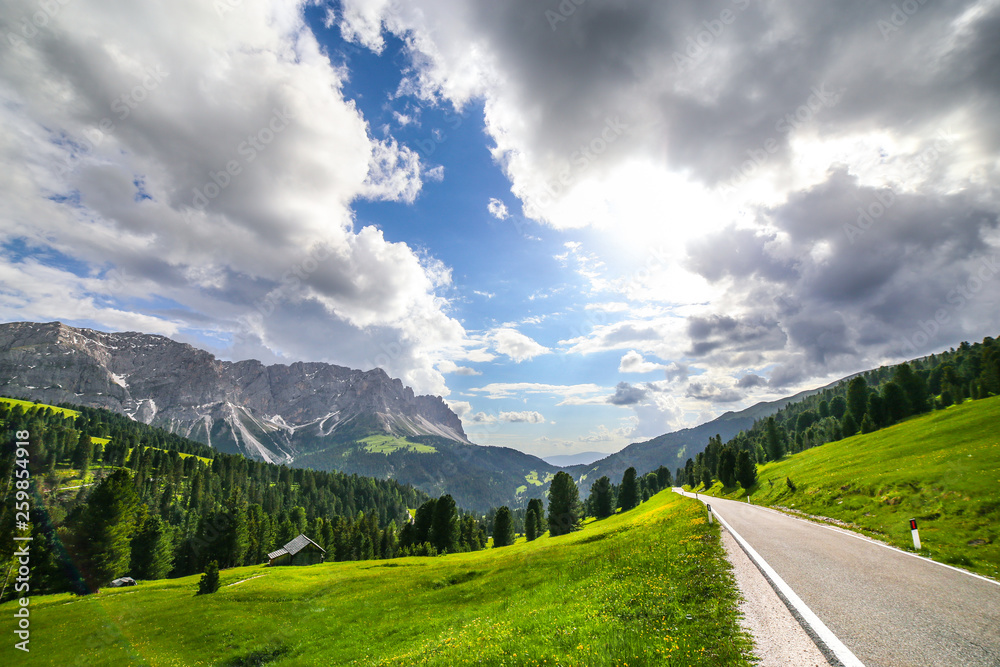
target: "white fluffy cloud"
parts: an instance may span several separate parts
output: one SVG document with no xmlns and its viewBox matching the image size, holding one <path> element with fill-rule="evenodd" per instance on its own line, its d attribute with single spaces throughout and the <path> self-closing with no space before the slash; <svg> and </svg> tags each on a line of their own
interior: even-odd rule
<svg viewBox="0 0 1000 667">
<path fill-rule="evenodd" d="M 482 98 L 495 158 L 505 171 L 527 217 L 562 230 L 585 228 L 612 230 L 599 244 L 570 243 L 558 259 L 588 281 L 592 296 L 629 306 L 627 321 L 595 318 L 589 332 L 565 342 L 571 355 L 627 349 L 681 366 L 696 361 L 719 372 L 721 389 L 689 392 L 707 401 L 733 397 L 724 383 L 751 368 L 774 374 L 768 386 L 792 388 L 834 372 L 847 372 L 994 333 L 1000 324 L 995 293 L 979 292 L 957 309 L 948 304 L 947 294 L 971 283 L 977 262 L 988 261 L 1000 247 L 997 155 L 1000 131 L 992 110 L 1000 99 L 995 38 L 1000 25 L 1000 4 L 987 0 L 923 4 L 903 28 L 886 33 L 878 28 L 893 12 L 878 2 L 849 9 L 799 2 L 678 2 L 589 0 L 556 24 L 545 15 L 550 6 L 526 0 L 497 3 L 433 0 L 370 6 L 363 0 L 345 0 L 344 24 L 364 43 L 377 43 L 380 25 L 404 39 L 415 56 L 408 91 L 420 99 L 462 103 Z M 898 202 L 866 227 L 845 231 L 887 191 Z M 944 307 L 949 320 L 933 339 L 920 328 Z M 718 36 L 704 31 L 726 8 L 734 17 Z M 641 317 L 636 309 L 659 304 L 669 312 Z M 611 267 L 610 256 L 628 254 L 631 268 Z M 700 39 L 709 43 L 693 58 L 685 50 Z M 626 311 L 594 305 L 590 313 Z M 704 337 L 702 323 L 719 318 Z"/>
<path fill-rule="evenodd" d="M 499 328 L 489 333 L 488 339 L 498 353 L 505 355 L 518 363 L 532 359 L 538 356 L 551 353 L 550 349 L 538 343 L 524 334 L 512 328 Z"/>
<path fill-rule="evenodd" d="M 515 397 L 521 394 L 540 394 L 564 398 L 591 395 L 606 391 L 606 388 L 593 384 L 557 385 L 538 383 L 523 382 L 519 383 L 491 383 L 481 387 L 470 389 L 471 392 L 483 394 L 489 399 L 503 399 Z"/>
<path fill-rule="evenodd" d="M 544 424 L 546 420 L 543 415 L 536 411 L 514 411 L 512 412 L 500 412 L 499 417 L 500 421 L 512 423 Z"/>
<path fill-rule="evenodd" d="M 232 355 L 248 354 L 273 359 L 318 358 L 354 366 L 378 362 L 421 392 L 447 392 L 436 363 L 466 343 L 463 327 L 448 315 L 439 291 L 451 284 L 450 272 L 436 260 L 385 238 L 374 228 L 355 229 L 350 205 L 359 198 L 412 202 L 422 186 L 420 156 L 391 137 L 373 138 L 359 110 L 342 96 L 342 74 L 332 66 L 303 22 L 300 3 L 246 0 L 222 13 L 211 3 L 183 0 L 160 6 L 120 2 L 59 5 L 45 27 L 0 54 L 0 121 L 6 129 L 0 149 L 3 242 L 19 242 L 68 270 L 43 270 L 34 262 L 7 257 L 4 283 L 21 287 L 0 297 L 0 317 L 7 319 L 71 319 L 112 329 L 131 328 L 183 336 L 193 331 L 238 335 Z M 0 22 L 10 28 L 39 9 L 31 0 L 11 0 L 0 9 Z M 165 304 L 141 316 L 128 313 L 135 298 Z M 309 340 L 309 329 L 339 334 Z"/>
<path fill-rule="evenodd" d="M 658 370 L 662 370 L 667 367 L 661 364 L 645 361 L 642 355 L 634 350 L 630 350 L 629 352 L 622 356 L 619 366 L 619 372 L 626 373 L 649 373 Z"/>
<path fill-rule="evenodd" d="M 468 403 L 462 403 L 458 405 L 462 412 L 455 411 L 464 421 L 475 424 L 483 424 L 494 425 L 504 423 L 545 424 L 546 420 L 542 414 L 536 411 L 502 411 L 495 413 L 478 412 L 472 413 L 471 406 L 467 409 Z M 455 410 L 455 403 L 448 403 Z"/>
<path fill-rule="evenodd" d="M 482 373 L 472 368 L 458 365 L 454 362 L 450 360 L 444 360 L 437 365 L 438 370 L 442 373 L 447 374 L 453 374 L 465 376 L 475 376 L 482 375 Z"/>
<path fill-rule="evenodd" d="M 509 216 L 509 212 L 506 205 L 501 200 L 494 198 L 490 198 L 488 205 L 488 211 L 493 217 L 499 220 L 506 220 Z"/>
</svg>

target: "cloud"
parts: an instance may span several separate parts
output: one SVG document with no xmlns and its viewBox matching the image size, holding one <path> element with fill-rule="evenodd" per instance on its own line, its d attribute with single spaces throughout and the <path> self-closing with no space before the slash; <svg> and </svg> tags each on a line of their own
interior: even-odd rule
<svg viewBox="0 0 1000 667">
<path fill-rule="evenodd" d="M 672 362 L 665 367 L 665 376 L 668 382 L 671 382 L 677 380 L 686 380 L 690 374 L 690 369 L 688 365 L 676 362 Z"/>
<path fill-rule="evenodd" d="M 425 0 L 368 7 L 362 0 L 345 0 L 345 23 L 361 43 L 381 45 L 380 27 L 406 40 L 414 55 L 408 91 L 417 99 L 463 104 L 484 99 L 486 132 L 526 216 L 557 229 L 613 230 L 614 238 L 637 258 L 629 270 L 613 266 L 606 249 L 571 241 L 555 258 L 584 278 L 591 296 L 608 303 L 661 304 L 668 310 L 659 316 L 628 315 L 620 323 L 588 318 L 564 344 L 569 355 L 621 349 L 683 365 L 694 359 L 720 377 L 734 377 L 741 369 L 770 367 L 771 389 L 906 356 L 914 356 L 996 332 L 1000 324 L 997 291 L 972 291 L 978 266 L 1000 248 L 997 228 L 1000 127 L 991 111 L 1000 102 L 994 34 L 1000 24 L 1000 4 L 970 0 L 922 5 L 904 28 L 883 35 L 877 26 L 892 15 L 881 3 L 860 4 L 849 11 L 817 3 L 639 2 L 624 4 L 590 0 L 555 25 L 546 18 L 547 6 L 525 0 L 501 3 Z M 704 31 L 725 7 L 735 18 L 718 36 Z M 941 310 L 946 321 L 928 335 L 924 326 Z M 689 58 L 686 49 L 701 38 L 701 53 Z"/>
<path fill-rule="evenodd" d="M 736 384 L 737 387 L 745 389 L 758 387 L 767 385 L 768 381 L 764 378 L 754 373 L 748 373 L 739 379 Z"/>
<path fill-rule="evenodd" d="M 437 369 L 444 374 L 454 374 L 464 376 L 478 376 L 483 374 L 481 372 L 469 367 L 459 366 L 454 362 L 450 360 L 445 360 L 437 364 Z"/>
<path fill-rule="evenodd" d="M 361 43 L 380 45 L 379 20 L 419 54 L 413 84 L 416 94 L 425 99 L 445 98 L 459 105 L 478 97 L 486 98 L 487 129 L 497 143 L 494 151 L 529 213 L 561 229 L 630 218 L 616 213 L 634 193 L 648 211 L 667 194 L 652 187 L 593 191 L 595 183 L 608 183 L 638 163 L 666 173 L 688 171 L 697 182 L 720 188 L 749 171 L 751 180 L 779 182 L 813 147 L 802 139 L 823 131 L 828 142 L 888 127 L 901 139 L 919 138 L 960 108 L 969 124 L 970 159 L 987 166 L 1000 142 L 992 117 L 981 107 L 964 103 L 982 91 L 995 100 L 997 87 L 991 71 L 996 57 L 988 39 L 1000 13 L 994 4 L 981 3 L 973 13 L 969 2 L 921 7 L 917 18 L 887 41 L 875 26 L 888 15 L 881 4 L 846 11 L 792 2 L 766 3 L 637 2 L 624 6 L 598 1 L 580 4 L 566 22 L 554 27 L 544 13 L 551 8 L 526 0 L 496 4 L 428 0 L 369 8 L 366 0 L 347 0 L 344 22 Z M 722 8 L 732 10 L 734 19 L 718 36 L 706 32 L 706 22 L 717 19 Z M 697 59 L 685 58 L 686 49 L 704 34 L 708 42 Z M 769 34 L 768 48 L 759 48 L 759 35 Z M 474 65 L 468 59 L 470 43 L 478 54 Z M 971 139 L 981 132 L 984 144 L 976 147 Z"/>
<path fill-rule="evenodd" d="M 471 413 L 473 409 L 470 402 L 466 401 L 447 400 L 445 401 L 448 406 L 460 419 Z"/>
<path fill-rule="evenodd" d="M 648 373 L 668 368 L 662 364 L 645 361 L 641 354 L 631 349 L 629 352 L 622 356 L 619 366 L 618 371 L 624 373 Z"/>
<path fill-rule="evenodd" d="M 476 424 L 519 423 L 536 424 L 543 424 L 547 421 L 541 413 L 534 411 L 521 411 L 490 413 L 482 412 L 472 413 L 470 405 L 468 409 L 464 408 L 468 403 L 462 406 L 463 412 L 461 413 L 456 412 L 464 422 Z"/>
<path fill-rule="evenodd" d="M 596 394 L 605 391 L 603 387 L 593 384 L 558 385 L 539 383 L 523 382 L 519 383 L 491 383 L 482 387 L 469 389 L 470 392 L 485 394 L 488 399 L 503 399 L 519 397 L 523 394 L 539 394 L 563 398 L 576 397 Z"/>
<path fill-rule="evenodd" d="M 538 343 L 529 337 L 511 328 L 501 328 L 490 332 L 487 337 L 495 350 L 499 353 L 507 356 L 517 363 L 530 360 L 538 356 L 551 353 L 550 349 Z"/>
<path fill-rule="evenodd" d="M 712 383 L 697 381 L 691 381 L 688 386 L 686 396 L 692 398 L 719 403 L 725 403 L 734 402 L 742 399 L 743 395 L 731 388 L 722 388 Z"/>
<path fill-rule="evenodd" d="M 588 435 L 578 437 L 578 442 L 594 443 L 622 441 L 630 436 L 634 430 L 635 424 L 630 420 L 626 425 L 613 429 L 613 430 L 604 425 L 600 425 L 596 430 L 591 431 Z"/>
<path fill-rule="evenodd" d="M 8 176 L 0 186 L 4 203 L 2 260 L 10 284 L 25 285 L 38 280 L 38 268 L 9 250 L 9 243 L 24 243 L 60 260 L 49 264 L 51 282 L 72 298 L 72 309 L 30 288 L 0 297 L 0 317 L 7 319 L 62 319 L 106 329 L 128 328 L 187 337 L 237 338 L 232 347 L 218 346 L 217 354 L 287 360 L 317 358 L 345 365 L 379 364 L 421 392 L 448 392 L 435 363 L 463 346 L 468 337 L 438 292 L 451 286 L 450 271 L 434 258 L 387 239 L 375 227 L 354 228 L 352 203 L 361 199 L 412 202 L 434 169 L 424 171 L 417 153 L 391 136 L 373 137 L 355 104 L 343 97 L 344 72 L 333 67 L 304 23 L 300 4 L 244 0 L 235 11 L 220 13 L 210 4 L 182 0 L 167 7 L 61 5 L 32 39 L 5 52 L 0 71 L 5 83 L 0 119 L 12 137 L 0 151 L 0 167 Z M 38 9 L 28 0 L 13 0 L 0 9 L 0 22 L 12 27 Z M 356 32 L 356 38 L 377 47 L 377 31 Z M 171 304 L 168 309 L 135 307 L 150 302 Z"/>
<path fill-rule="evenodd" d="M 629 310 L 628 304 L 621 302 L 605 302 L 603 303 L 588 303 L 585 307 L 586 310 L 597 310 L 610 313 L 619 312 L 625 312 Z"/>
<path fill-rule="evenodd" d="M 499 412 L 499 420 L 503 422 L 516 423 L 543 424 L 546 421 L 543 415 L 535 411 L 522 411 L 518 412 Z"/>
<path fill-rule="evenodd" d="M 970 198 L 966 192 L 939 194 L 868 187 L 839 167 L 829 172 L 824 182 L 791 196 L 785 204 L 758 212 L 757 223 L 773 231 L 753 236 L 757 248 L 727 246 L 725 233 L 707 236 L 703 244 L 717 242 L 715 253 L 712 277 L 729 282 L 723 303 L 740 303 L 740 312 L 689 317 L 690 354 L 709 359 L 745 354 L 744 365 L 777 364 L 769 376 L 772 388 L 789 386 L 833 371 L 851 372 L 895 358 L 912 358 L 967 338 L 981 338 L 1000 327 L 996 291 L 968 291 L 979 282 L 978 274 L 1000 248 L 1000 223 L 995 204 Z M 766 258 L 752 263 L 762 267 L 785 266 L 788 270 L 744 271 L 740 258 L 748 254 Z M 933 320 L 933 338 L 920 326 Z"/>
<path fill-rule="evenodd" d="M 506 220 L 509 216 L 509 212 L 505 204 L 501 200 L 494 198 L 490 198 L 488 205 L 488 210 L 491 215 L 499 220 Z"/>
<path fill-rule="evenodd" d="M 492 414 L 488 414 L 484 412 L 478 412 L 470 415 L 467 419 L 462 420 L 478 424 L 494 424 L 498 422 L 497 416 Z"/>
<path fill-rule="evenodd" d="M 636 404 L 645 398 L 647 394 L 647 390 L 630 384 L 625 382 L 620 382 L 616 387 L 615 392 L 612 396 L 608 397 L 607 402 L 613 405 L 626 406 Z"/>
</svg>

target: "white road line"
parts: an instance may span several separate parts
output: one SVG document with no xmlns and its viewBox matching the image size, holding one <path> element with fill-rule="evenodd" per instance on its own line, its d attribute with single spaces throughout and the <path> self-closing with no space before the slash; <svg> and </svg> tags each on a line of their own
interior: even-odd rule
<svg viewBox="0 0 1000 667">
<path fill-rule="evenodd" d="M 745 539 L 726 522 L 717 512 L 713 511 L 714 515 L 739 544 L 776 590 L 804 626 L 807 631 L 827 656 L 835 658 L 842 667 L 864 667 L 863 663 L 828 628 L 764 559 L 747 543 Z M 681 495 L 689 495 L 682 491 Z"/>
<path fill-rule="evenodd" d="M 754 507 L 809 524 L 836 532 L 905 555 L 970 576 L 995 585 L 1000 586 L 1000 581 L 950 565 L 946 564 L 883 542 L 863 534 L 839 527 L 827 525 L 823 523 L 810 520 L 762 505 L 751 505 Z M 715 496 L 698 496 L 697 499 L 704 503 L 711 502 L 705 499 L 715 499 Z M 695 497 L 688 492 L 680 491 L 682 495 L 693 498 Z M 733 499 L 720 498 L 719 500 L 727 500 L 733 502 L 741 502 Z"/>
</svg>

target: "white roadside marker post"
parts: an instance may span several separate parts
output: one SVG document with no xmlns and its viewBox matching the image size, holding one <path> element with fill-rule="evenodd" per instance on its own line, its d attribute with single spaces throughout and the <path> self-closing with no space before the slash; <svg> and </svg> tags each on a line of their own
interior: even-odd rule
<svg viewBox="0 0 1000 667">
<path fill-rule="evenodd" d="M 710 504 L 706 504 L 708 515 L 708 522 L 711 526 L 713 522 L 711 505 Z"/>
<path fill-rule="evenodd" d="M 911 519 L 910 524 L 911 532 L 915 550 L 919 551 L 921 548 L 921 544 L 918 531 L 916 519 Z"/>
</svg>

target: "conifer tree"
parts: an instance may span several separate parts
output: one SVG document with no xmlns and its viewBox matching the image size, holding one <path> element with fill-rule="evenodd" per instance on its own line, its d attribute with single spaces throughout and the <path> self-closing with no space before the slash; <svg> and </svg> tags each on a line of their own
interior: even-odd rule
<svg viewBox="0 0 1000 667">
<path fill-rule="evenodd" d="M 414 538 L 416 544 L 420 544 L 430 539 L 431 526 L 433 522 L 436 501 L 431 499 L 422 504 L 417 510 L 414 520 L 414 529 L 415 533 Z"/>
<path fill-rule="evenodd" d="M 218 563 L 213 560 L 207 564 L 204 572 L 199 582 L 199 586 L 198 595 L 211 594 L 218 591 L 220 586 L 219 575 L 219 570 Z"/>
<path fill-rule="evenodd" d="M 514 543 L 514 539 L 513 520 L 508 506 L 502 506 L 497 511 L 494 519 L 493 538 L 493 544 L 494 548 L 507 546 Z"/>
<path fill-rule="evenodd" d="M 614 514 L 614 503 L 613 494 L 609 478 L 605 475 L 595 481 L 591 489 L 591 506 L 595 517 L 599 518 L 605 518 Z"/>
<path fill-rule="evenodd" d="M 543 526 L 544 516 L 544 510 L 542 498 L 534 498 L 529 500 L 528 506 L 528 511 L 534 510 L 534 531 L 536 538 L 540 537 L 544 534 L 545 530 Z"/>
<path fill-rule="evenodd" d="M 868 403 L 868 386 L 863 376 L 857 376 L 849 382 L 847 390 L 847 399 L 848 411 L 853 419 L 855 424 L 860 424 L 866 412 Z"/>
<path fill-rule="evenodd" d="M 549 533 L 553 537 L 571 532 L 579 529 L 582 518 L 582 507 L 579 497 L 579 491 L 572 477 L 563 470 L 556 474 L 551 483 L 549 491 L 548 518 Z"/>
<path fill-rule="evenodd" d="M 831 400 L 830 407 L 830 415 L 839 421 L 842 419 L 847 410 L 847 406 L 846 399 L 842 396 L 838 395 Z"/>
<path fill-rule="evenodd" d="M 908 363 L 904 363 L 897 366 L 892 380 L 901 387 L 906 394 L 911 414 L 919 414 L 925 412 L 929 409 L 927 401 L 927 390 L 926 383 L 922 377 L 916 374 Z"/>
<path fill-rule="evenodd" d="M 538 515 L 536 510 L 534 507 L 530 507 L 526 510 L 525 519 L 525 536 L 527 541 L 533 541 L 538 537 L 537 528 Z"/>
<path fill-rule="evenodd" d="M 131 550 L 132 554 L 132 565 L 130 569 L 131 576 L 138 579 L 153 580 L 166 578 L 173 566 L 174 555 L 172 534 L 170 528 L 159 516 L 154 514 L 147 517 L 142 527 L 133 538 Z"/>
<path fill-rule="evenodd" d="M 636 481 L 636 469 L 630 466 L 624 473 L 618 496 L 618 503 L 624 513 L 639 505 L 639 493 Z"/>
<path fill-rule="evenodd" d="M 731 447 L 727 445 L 723 449 L 720 455 L 719 464 L 718 476 L 724 487 L 731 487 L 736 485 L 736 460 L 737 456 L 735 450 Z"/>
<path fill-rule="evenodd" d="M 241 493 L 237 491 L 231 494 L 226 503 L 225 510 L 220 521 L 220 543 L 219 554 L 222 567 L 234 567 L 243 565 L 249 543 L 249 535 L 247 517 L 247 509 Z"/>
<path fill-rule="evenodd" d="M 143 506 L 137 494 L 129 472 L 125 470 L 116 470 L 95 487 L 88 497 L 86 504 L 71 523 L 71 554 L 80 571 L 89 590 L 93 592 L 117 577 L 125 575 L 131 563 L 131 541 Z"/>
<path fill-rule="evenodd" d="M 90 435 L 83 434 L 79 439 L 76 447 L 73 452 L 72 461 L 74 468 L 84 471 L 88 470 L 93 457 L 94 446 Z"/>
<path fill-rule="evenodd" d="M 778 460 L 783 456 L 784 452 L 783 444 L 780 437 L 774 417 L 769 416 L 766 425 L 766 439 L 765 443 L 767 455 L 769 460 L 774 461 Z"/>
<path fill-rule="evenodd" d="M 456 504 L 452 496 L 447 494 L 441 497 L 435 502 L 430 532 L 430 540 L 439 553 L 452 553 L 458 550 L 458 516 Z"/>
<path fill-rule="evenodd" d="M 739 483 L 745 490 L 749 490 L 757 481 L 756 465 L 752 459 L 749 452 L 745 450 L 741 450 L 737 455 L 736 460 L 736 478 Z"/>
<path fill-rule="evenodd" d="M 844 437 L 849 437 L 858 433 L 858 425 L 850 412 L 846 412 L 841 422 Z"/>
</svg>

